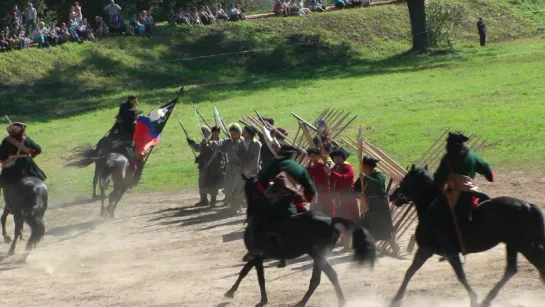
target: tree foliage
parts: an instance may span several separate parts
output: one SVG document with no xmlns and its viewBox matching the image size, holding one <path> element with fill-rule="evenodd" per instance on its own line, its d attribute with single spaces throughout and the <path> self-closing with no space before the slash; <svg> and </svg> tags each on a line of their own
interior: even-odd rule
<svg viewBox="0 0 545 307">
<path fill-rule="evenodd" d="M 435 47 L 448 47 L 452 48 L 460 26 L 462 24 L 465 13 L 464 9 L 460 6 L 446 1 L 431 1 L 427 3 L 426 11 L 428 28 L 431 45 Z"/>
</svg>

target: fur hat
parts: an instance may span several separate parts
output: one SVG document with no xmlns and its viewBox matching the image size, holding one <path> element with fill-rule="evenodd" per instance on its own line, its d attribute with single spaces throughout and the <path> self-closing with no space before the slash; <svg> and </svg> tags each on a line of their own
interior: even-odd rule
<svg viewBox="0 0 545 307">
<path fill-rule="evenodd" d="M 370 157 L 364 156 L 362 160 L 362 164 L 365 165 L 375 168 L 373 167 L 376 167 L 378 163 L 381 160 Z"/>
<path fill-rule="evenodd" d="M 343 160 L 345 160 L 347 159 L 347 155 L 345 151 L 341 148 L 337 148 L 330 153 L 330 157 L 333 159 L 335 157 L 339 156 L 343 158 Z"/>
<path fill-rule="evenodd" d="M 212 134 L 214 132 L 221 132 L 220 128 L 217 126 L 213 126 L 211 129 Z"/>
<path fill-rule="evenodd" d="M 258 132 L 257 128 L 254 128 L 256 127 L 250 125 L 246 125 L 244 128 L 244 130 L 251 134 L 252 136 L 256 136 Z"/>
<path fill-rule="evenodd" d="M 237 123 L 230 124 L 228 128 L 229 132 L 234 131 L 236 131 L 240 133 L 242 132 L 242 130 L 241 126 Z"/>
<path fill-rule="evenodd" d="M 449 132 L 448 138 L 447 139 L 447 143 L 457 143 L 459 144 L 467 142 L 470 139 L 467 137 L 459 132 Z"/>
</svg>

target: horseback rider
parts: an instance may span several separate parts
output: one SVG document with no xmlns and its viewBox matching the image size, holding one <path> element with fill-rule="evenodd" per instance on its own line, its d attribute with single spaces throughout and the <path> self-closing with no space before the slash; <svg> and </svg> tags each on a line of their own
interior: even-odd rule
<svg viewBox="0 0 545 307">
<path fill-rule="evenodd" d="M 473 181 L 477 173 L 482 175 L 490 182 L 494 181 L 495 174 L 488 163 L 467 147 L 466 143 L 469 139 L 460 132 L 449 133 L 447 140 L 447 152 L 443 157 L 437 170 L 434 175 L 434 180 L 436 185 L 445 191 L 444 195 L 437 198 L 432 204 L 429 210 L 432 214 L 436 232 L 439 243 L 443 246 L 444 252 L 446 257 L 457 255 L 458 251 L 449 240 L 449 234 L 452 230 L 452 225 L 454 225 L 458 238 L 458 242 L 462 253 L 466 253 L 460 230 L 459 232 L 460 227 L 467 225 L 472 218 L 471 214 L 472 208 L 480 202 L 490 199 L 487 195 L 481 192 Z M 445 212 L 450 208 L 452 213 Z"/>
<path fill-rule="evenodd" d="M 262 254 L 262 251 L 258 244 L 258 242 L 266 232 L 271 232 L 278 233 L 287 219 L 295 213 L 305 211 L 304 202 L 311 202 L 317 192 L 311 178 L 305 167 L 301 165 L 293 158 L 298 152 L 294 147 L 287 145 L 282 145 L 278 151 L 278 158 L 275 158 L 269 167 L 261 172 L 258 177 L 258 188 L 263 192 L 268 200 L 267 204 L 258 207 L 256 211 L 248 211 L 248 229 L 249 233 L 248 248 L 248 253 L 243 260 L 247 261 L 256 256 Z"/>
<path fill-rule="evenodd" d="M 136 110 L 137 97 L 131 94 L 128 98 L 127 102 L 121 104 L 117 115 L 116 116 L 116 121 L 113 127 L 110 131 L 110 135 L 114 137 L 115 140 L 114 145 L 114 151 L 124 155 L 128 160 L 132 162 L 131 164 L 136 170 L 137 166 L 138 158 L 135 157 L 133 136 L 136 128 L 136 124 L 137 116 L 143 112 L 137 109 Z"/>
<path fill-rule="evenodd" d="M 2 171 L 0 175 L 0 185 L 4 190 L 10 186 L 18 183 L 23 177 L 35 177 L 43 181 L 47 178 L 44 172 L 38 167 L 33 158 L 41 153 L 41 147 L 26 135 L 26 124 L 20 122 L 16 122 L 9 125 L 7 129 L 8 136 L 4 138 L 0 146 L 0 161 L 2 164 Z"/>
</svg>

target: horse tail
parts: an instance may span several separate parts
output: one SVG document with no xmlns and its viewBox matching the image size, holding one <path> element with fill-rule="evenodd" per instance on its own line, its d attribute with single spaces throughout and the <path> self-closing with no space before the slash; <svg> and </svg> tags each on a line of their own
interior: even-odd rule
<svg viewBox="0 0 545 307">
<path fill-rule="evenodd" d="M 376 250 L 373 238 L 367 229 L 347 219 L 338 217 L 333 217 L 333 226 L 339 230 L 339 231 L 344 232 L 342 228 L 346 231 L 352 231 L 352 246 L 355 251 L 354 260 L 360 264 L 364 264 L 368 263 L 373 267 L 376 260 Z M 339 229 L 339 225 L 343 227 Z"/>
<path fill-rule="evenodd" d="M 90 165 L 95 162 L 101 158 L 98 152 L 98 149 L 93 148 L 90 144 L 86 144 L 77 147 L 72 150 L 70 156 L 66 160 L 65 167 L 71 167 L 84 168 Z"/>
</svg>

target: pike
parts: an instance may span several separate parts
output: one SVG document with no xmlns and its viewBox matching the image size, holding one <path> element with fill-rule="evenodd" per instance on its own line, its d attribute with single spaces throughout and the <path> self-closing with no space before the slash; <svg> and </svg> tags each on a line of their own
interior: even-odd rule
<svg viewBox="0 0 545 307">
<path fill-rule="evenodd" d="M 201 128 L 201 125 L 199 119 L 199 114 L 197 110 L 197 107 L 194 105 L 193 104 L 194 108 L 195 114 L 198 126 L 199 131 L 200 131 L 203 138 L 204 140 L 204 136 L 205 137 L 203 132 Z"/>
<path fill-rule="evenodd" d="M 198 110 L 197 107 L 198 106 L 196 106 L 192 103 L 194 106 L 196 114 L 202 119 L 206 126 L 210 128 L 211 126 L 207 123 L 205 119 Z M 200 122 L 199 124 L 199 129 L 200 127 Z M 198 119 L 197 120 L 199 123 Z"/>
<path fill-rule="evenodd" d="M 362 176 L 364 175 L 363 168 L 364 170 L 363 163 L 363 136 L 362 129 L 361 127 L 359 128 L 357 144 L 358 156 L 361 189 L 360 200 L 360 207 L 359 205 L 360 214 L 361 214 L 363 218 L 368 211 L 369 211 L 369 207 L 367 203 L 365 198 L 366 182 Z"/>
<path fill-rule="evenodd" d="M 303 122 L 306 126 L 312 130 L 317 133 L 317 128 L 299 116 L 293 112 L 290 113 L 298 120 Z M 331 140 L 332 144 L 337 147 L 341 147 L 332 137 Z M 312 142 L 311 144 L 313 144 Z"/>
<path fill-rule="evenodd" d="M 187 139 L 191 139 L 190 138 L 187 131 L 183 125 L 181 121 L 181 119 L 177 111 L 175 111 L 177 119 L 177 120 L 183 131 L 186 136 Z M 192 146 L 190 146 L 191 149 L 195 158 L 197 158 L 196 152 Z"/>
</svg>

